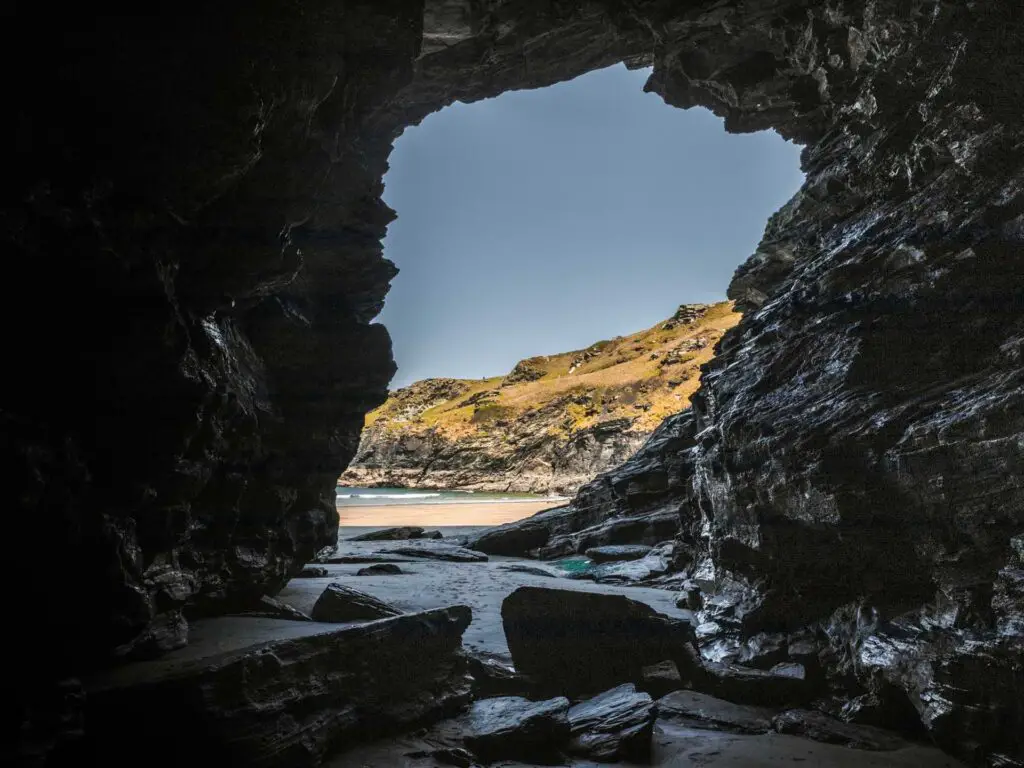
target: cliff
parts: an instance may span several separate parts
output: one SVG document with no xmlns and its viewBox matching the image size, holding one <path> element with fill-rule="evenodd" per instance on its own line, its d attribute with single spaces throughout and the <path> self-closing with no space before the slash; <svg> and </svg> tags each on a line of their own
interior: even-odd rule
<svg viewBox="0 0 1024 768">
<path fill-rule="evenodd" d="M 507 376 L 481 380 L 427 379 L 391 393 L 387 401 L 367 416 L 358 452 L 341 479 L 342 484 L 403 487 L 421 487 L 570 494 L 599 473 L 625 461 L 665 417 L 686 408 L 698 385 L 700 366 L 712 359 L 715 344 L 740 318 L 728 302 L 712 305 L 684 305 L 669 319 L 645 331 L 593 344 L 585 349 L 520 361 Z"/>
</svg>

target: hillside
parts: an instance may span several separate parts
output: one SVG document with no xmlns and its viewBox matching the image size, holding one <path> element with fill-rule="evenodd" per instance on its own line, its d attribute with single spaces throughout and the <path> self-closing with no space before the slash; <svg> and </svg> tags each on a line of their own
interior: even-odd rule
<svg viewBox="0 0 1024 768">
<path fill-rule="evenodd" d="M 341 479 L 342 484 L 446 488 L 569 494 L 600 472 L 626 460 L 666 416 L 686 408 L 699 380 L 700 366 L 710 360 L 719 337 L 740 319 L 728 301 L 712 305 L 683 305 L 671 318 L 641 332 L 595 343 L 585 349 L 521 360 L 507 376 L 479 380 L 427 379 L 391 393 L 387 401 L 367 416 L 358 453 Z"/>
</svg>

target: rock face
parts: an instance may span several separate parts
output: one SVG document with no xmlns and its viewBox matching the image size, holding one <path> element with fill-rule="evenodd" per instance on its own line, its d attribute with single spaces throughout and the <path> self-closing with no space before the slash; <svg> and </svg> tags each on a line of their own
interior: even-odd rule
<svg viewBox="0 0 1024 768">
<path fill-rule="evenodd" d="M 115 658 L 117 649 L 174 645 L 187 637 L 187 618 L 238 610 L 275 591 L 336 536 L 333 483 L 354 452 L 365 413 L 382 402 L 393 369 L 386 330 L 374 324 L 394 268 L 381 257 L 380 240 L 393 213 L 379 200 L 388 153 L 397 134 L 444 105 L 552 83 L 618 62 L 655 68 L 646 87 L 676 107 L 708 106 L 736 133 L 771 128 L 805 145 L 803 189 L 768 222 L 760 247 L 735 274 L 729 290 L 745 317 L 719 344 L 688 415 L 668 420 L 624 474 L 612 472 L 580 492 L 574 513 L 590 525 L 658 510 L 680 517 L 682 559 L 707 594 L 736 593 L 736 637 L 814 628 L 835 711 L 865 721 L 896 710 L 911 713 L 941 745 L 977 765 L 1021 765 L 1024 727 L 1021 569 L 1024 316 L 1020 311 L 1024 242 L 1021 5 L 1012 1 L 860 0 L 508 2 L 312 1 L 296 4 L 163 4 L 146 15 L 54 14 L 45 6 L 19 3 L 4 24 L 9 123 L 0 232 L 7 268 L 1 318 L 8 335 L 0 459 L 8 472 L 3 583 L 18 584 L 9 610 L 36 629 L 10 636 L 21 674 L 7 700 Z M 48 608 L 69 572 L 89 600 Z M 60 569 L 35 569 L 41 549 Z"/>
<path fill-rule="evenodd" d="M 414 614 L 275 643 L 205 661 L 171 675 L 122 675 L 87 689 L 85 719 L 88 724 L 79 761 L 67 764 L 80 764 L 101 753 L 107 765 L 134 765 L 142 754 L 150 766 L 181 766 L 198 759 L 226 765 L 280 766 L 317 765 L 327 751 L 393 730 L 453 714 L 469 701 L 469 683 L 460 649 L 462 633 L 470 622 L 470 609 L 460 606 Z M 158 733 L 173 734 L 154 749 L 152 741 Z M 417 648 L 414 656 L 407 653 L 411 644 Z"/>
<path fill-rule="evenodd" d="M 392 392 L 386 402 L 368 415 L 358 452 L 340 480 L 345 484 L 570 494 L 599 473 L 625 462 L 666 415 L 684 409 L 696 387 L 700 366 L 711 358 L 716 341 L 740 319 L 728 303 L 682 306 L 672 318 L 642 332 L 592 345 L 586 349 L 521 361 L 507 376 L 484 380 L 429 379 Z"/>
</svg>

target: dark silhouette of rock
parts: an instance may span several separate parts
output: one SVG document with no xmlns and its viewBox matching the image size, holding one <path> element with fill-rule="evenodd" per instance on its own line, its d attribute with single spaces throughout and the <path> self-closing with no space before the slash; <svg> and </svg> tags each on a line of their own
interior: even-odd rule
<svg viewBox="0 0 1024 768">
<path fill-rule="evenodd" d="M 465 744 L 473 752 L 487 762 L 506 759 L 533 760 L 546 763 L 558 761 L 558 750 L 569 737 L 570 729 L 568 718 L 569 702 L 564 696 L 542 701 L 531 701 L 522 697 L 506 696 L 479 700 L 473 703 L 466 717 Z"/>
<path fill-rule="evenodd" d="M 323 622 L 344 622 L 362 620 L 371 620 L 400 615 L 401 611 L 394 607 L 367 594 L 350 588 L 338 583 L 332 583 L 327 586 L 314 605 L 311 613 L 313 620 Z"/>
<path fill-rule="evenodd" d="M 318 765 L 332 749 L 456 714 L 471 699 L 460 639 L 472 616 L 469 607 L 454 606 L 267 643 L 201 659 L 201 663 L 165 667 L 151 665 L 95 677 L 87 689 L 84 718 L 87 725 L 80 761 L 70 764 L 85 765 L 91 755 L 104 754 L 110 765 L 133 765 L 145 754 L 147 765 L 169 768 L 197 762 L 226 765 L 255 765 L 277 768 Z M 162 733 L 176 735 L 153 746 L 155 721 Z"/>
<path fill-rule="evenodd" d="M 550 510 L 528 518 L 488 529 L 478 534 L 470 536 L 466 546 L 471 549 L 493 555 L 526 556 L 529 552 L 546 543 L 551 534 L 546 518 L 553 514 Z"/>
<path fill-rule="evenodd" d="M 358 570 L 356 575 L 363 576 L 386 575 L 399 575 L 405 573 L 399 566 L 391 563 L 378 563 Z"/>
<path fill-rule="evenodd" d="M 437 529 L 433 530 L 424 531 L 421 538 L 434 540 L 439 539 L 443 539 L 444 537 L 443 533 Z"/>
<path fill-rule="evenodd" d="M 748 733 L 767 733 L 773 729 L 773 717 L 777 710 L 738 704 L 720 699 L 697 691 L 677 690 L 657 700 L 658 718 L 681 722 L 692 727 Z"/>
<path fill-rule="evenodd" d="M 637 560 L 642 558 L 651 552 L 653 548 L 645 545 L 608 545 L 588 548 L 584 554 L 597 563 Z"/>
<path fill-rule="evenodd" d="M 772 726 L 780 733 L 801 735 L 814 740 L 829 743 L 846 745 L 858 749 L 878 751 L 889 751 L 904 748 L 908 745 L 907 741 L 894 733 L 875 727 L 842 722 L 819 712 L 795 709 L 783 712 L 775 716 L 772 721 Z"/>
<path fill-rule="evenodd" d="M 568 693 L 586 692 L 593 693 L 621 683 L 643 680 L 643 667 L 668 659 L 685 668 L 680 673 L 688 679 L 696 670 L 692 654 L 692 629 L 688 622 L 663 616 L 648 606 L 620 595 L 611 595 L 528 586 L 517 589 L 503 601 L 501 613 L 504 631 L 516 670 L 533 677 L 550 690 Z"/>
<path fill-rule="evenodd" d="M 737 703 L 761 706 L 791 706 L 808 703 L 820 692 L 810 683 L 804 679 L 800 665 L 795 664 L 781 665 L 777 671 L 766 671 L 724 663 L 709 663 L 704 665 L 706 676 L 699 689 L 716 697 Z"/>
<path fill-rule="evenodd" d="M 637 691 L 634 685 L 626 683 L 571 707 L 568 714 L 571 737 L 566 751 L 570 754 L 603 762 L 612 762 L 624 760 L 645 762 L 650 758 L 652 735 L 655 717 L 654 702 L 648 694 Z"/>
<path fill-rule="evenodd" d="M 268 618 L 284 619 L 298 621 L 314 621 L 311 616 L 296 608 L 282 601 L 266 596 L 261 596 L 257 607 L 251 610 L 242 612 L 238 615 Z"/>
<path fill-rule="evenodd" d="M 473 692 L 479 698 L 508 695 L 519 696 L 528 696 L 538 686 L 534 680 L 520 673 L 503 661 L 483 655 L 467 653 L 468 671 L 473 679 Z"/>
<path fill-rule="evenodd" d="M 433 559 L 445 561 L 466 563 L 473 562 L 484 562 L 488 560 L 487 556 L 469 549 L 448 544 L 440 545 L 427 544 L 388 548 L 382 554 L 395 554 L 415 558 Z"/>
<path fill-rule="evenodd" d="M 296 576 L 296 578 L 320 578 L 327 577 L 329 574 L 328 569 L 316 566 L 305 566 Z"/>
<path fill-rule="evenodd" d="M 407 526 L 395 527 L 360 534 L 346 539 L 346 541 L 387 541 L 417 539 L 424 537 L 424 529 L 421 527 Z"/>
<path fill-rule="evenodd" d="M 170 611 L 155 618 L 149 625 L 146 631 L 136 637 L 130 642 L 116 649 L 114 655 L 120 658 L 133 660 L 153 658 L 186 645 L 188 641 L 188 623 L 180 611 Z"/>
</svg>

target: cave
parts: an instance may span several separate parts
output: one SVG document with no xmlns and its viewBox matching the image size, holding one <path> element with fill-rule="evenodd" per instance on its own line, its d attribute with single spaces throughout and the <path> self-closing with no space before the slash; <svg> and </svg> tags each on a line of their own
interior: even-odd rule
<svg viewBox="0 0 1024 768">
<path fill-rule="evenodd" d="M 850 687 L 835 709 L 867 723 L 909 713 L 938 745 L 974 766 L 1024 766 L 1024 448 L 1024 131 L 1021 127 L 1024 8 L 1008 0 L 980 4 L 929 0 L 722 0 L 680 4 L 654 0 L 396 0 L 160 6 L 132 16 L 99 9 L 66 14 L 18 2 L 4 25 L 9 123 L 2 228 L 8 270 L 3 308 L 9 355 L 2 416 L 7 477 L 5 577 L 11 658 L 18 668 L 5 708 L 5 733 L 36 757 L 60 754 L 75 717 L 46 715 L 79 706 L 67 682 L 127 659 L 158 656 L 187 642 L 188 621 L 239 610 L 276 591 L 336 538 L 335 480 L 355 450 L 364 414 L 382 401 L 394 369 L 387 331 L 374 324 L 395 269 L 382 257 L 381 240 L 393 213 L 379 198 L 395 136 L 449 103 L 545 86 L 615 63 L 654 68 L 646 87 L 677 108 L 707 107 L 734 133 L 770 129 L 801 144 L 805 185 L 767 224 L 762 242 L 734 276 L 728 292 L 745 317 L 722 341 L 690 411 L 670 421 L 642 458 L 672 475 L 668 488 L 700 578 L 743 597 L 745 635 L 817 628 L 823 664 Z M 611 477 L 587 490 L 613 508 L 624 499 Z"/>
</svg>

